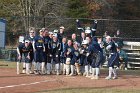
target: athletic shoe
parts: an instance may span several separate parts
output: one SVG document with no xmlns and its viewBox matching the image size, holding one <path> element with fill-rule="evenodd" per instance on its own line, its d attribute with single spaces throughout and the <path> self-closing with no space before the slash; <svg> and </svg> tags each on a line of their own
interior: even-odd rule
<svg viewBox="0 0 140 93">
<path fill-rule="evenodd" d="M 87 77 L 89 77 L 89 75 L 84 76 Z"/>
<path fill-rule="evenodd" d="M 92 76 L 91 79 L 95 79 L 95 76 Z"/>
<path fill-rule="evenodd" d="M 86 72 L 85 73 L 84 71 L 83 76 L 86 76 Z"/>
<path fill-rule="evenodd" d="M 33 74 L 33 71 L 29 70 L 31 71 L 28 73 Z"/>
<path fill-rule="evenodd" d="M 118 79 L 118 77 L 116 76 L 111 79 Z"/>
<path fill-rule="evenodd" d="M 39 69 L 38 74 L 40 74 L 41 76 L 42 72 L 41 69 L 40 71 Z"/>
<path fill-rule="evenodd" d="M 113 79 L 112 78 L 108 76 L 104 79 L 109 80 Z"/>
<path fill-rule="evenodd" d="M 78 75 L 83 75 L 80 73 L 78 73 Z"/>
<path fill-rule="evenodd" d="M 127 70 L 127 68 L 124 69 Z"/>
<path fill-rule="evenodd" d="M 34 73 L 35 75 L 39 74 L 37 70 L 34 70 Z"/>
<path fill-rule="evenodd" d="M 50 75 L 52 73 L 49 71 L 47 71 L 47 74 Z"/>
<path fill-rule="evenodd" d="M 95 79 L 99 79 L 99 76 L 95 76 L 94 80 Z"/>
<path fill-rule="evenodd" d="M 90 75 L 86 77 L 91 78 L 92 78 L 92 75 Z"/>
<path fill-rule="evenodd" d="M 43 71 L 40 73 L 43 75 L 47 74 Z"/>
<path fill-rule="evenodd" d="M 60 73 L 56 73 L 56 75 L 60 75 Z"/>
<path fill-rule="evenodd" d="M 22 73 L 25 74 L 27 72 L 24 70 L 22 70 Z"/>
</svg>

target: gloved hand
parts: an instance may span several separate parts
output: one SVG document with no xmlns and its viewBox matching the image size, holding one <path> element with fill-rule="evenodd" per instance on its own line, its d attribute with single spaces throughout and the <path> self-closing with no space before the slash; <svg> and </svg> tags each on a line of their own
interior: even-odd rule
<svg viewBox="0 0 140 93">
<path fill-rule="evenodd" d="M 76 22 L 79 22 L 78 18 L 77 20 L 76 18 Z"/>
</svg>

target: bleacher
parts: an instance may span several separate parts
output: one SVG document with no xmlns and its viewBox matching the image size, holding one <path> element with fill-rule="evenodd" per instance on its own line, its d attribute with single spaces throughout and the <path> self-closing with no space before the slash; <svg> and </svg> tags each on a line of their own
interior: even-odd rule
<svg viewBox="0 0 140 93">
<path fill-rule="evenodd" d="M 126 41 L 122 42 L 124 43 L 124 47 L 123 48 L 126 52 L 128 56 L 128 68 L 135 69 L 136 68 L 140 68 L 140 42 Z"/>
</svg>

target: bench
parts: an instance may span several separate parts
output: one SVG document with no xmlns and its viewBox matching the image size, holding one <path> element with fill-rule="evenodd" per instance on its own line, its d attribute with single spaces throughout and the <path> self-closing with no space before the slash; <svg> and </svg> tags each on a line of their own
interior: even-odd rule
<svg viewBox="0 0 140 93">
<path fill-rule="evenodd" d="M 128 56 L 128 68 L 140 68 L 140 42 L 124 41 L 124 43 L 123 41 L 124 45 L 123 50 L 127 52 L 126 53 Z"/>
</svg>

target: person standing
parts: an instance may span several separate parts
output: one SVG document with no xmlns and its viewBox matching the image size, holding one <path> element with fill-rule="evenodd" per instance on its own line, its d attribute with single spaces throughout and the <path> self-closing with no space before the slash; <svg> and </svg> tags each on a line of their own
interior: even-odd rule
<svg viewBox="0 0 140 93">
<path fill-rule="evenodd" d="M 88 77 L 89 75 L 89 66 L 88 57 L 90 54 L 89 50 L 88 52 L 89 49 L 88 42 L 89 44 L 88 40 L 84 40 L 82 43 L 82 45 L 79 51 L 80 51 L 80 62 L 81 70 L 85 69 L 84 70 L 84 74 L 83 71 L 80 71 L 83 73 L 83 77 L 84 76 Z"/>
<path fill-rule="evenodd" d="M 66 72 L 66 76 L 69 76 L 70 72 L 70 65 L 73 55 L 72 57 L 73 51 L 73 44 L 72 40 L 69 39 L 67 43 L 67 45 L 64 51 L 64 52 L 66 56 L 66 66 L 65 64 Z"/>
<path fill-rule="evenodd" d="M 45 50 L 44 39 L 43 35 L 44 31 L 42 28 L 40 31 L 39 29 L 39 35 L 35 37 L 34 41 L 33 42 L 33 49 L 35 53 L 35 66 L 34 73 L 37 74 L 44 74 L 45 65 L 45 61 L 44 54 Z"/>
<path fill-rule="evenodd" d="M 110 56 L 108 61 L 109 73 L 109 75 L 104 79 L 111 80 L 109 79 L 117 79 L 118 77 L 117 76 L 117 72 L 115 67 L 113 66 L 117 65 L 118 67 L 119 63 L 119 54 L 118 54 L 116 46 L 114 42 L 113 42 L 111 37 L 109 36 L 107 36 L 106 39 L 107 45 L 106 50 L 109 51 L 109 56 Z M 112 72 L 114 75 L 114 77 L 112 78 Z"/>
<path fill-rule="evenodd" d="M 51 43 L 52 53 L 53 62 L 52 65 L 54 62 L 56 74 L 57 75 L 61 74 L 60 73 L 59 69 L 60 71 L 60 56 L 61 48 L 61 44 L 58 40 L 58 38 L 57 34 L 53 34 L 53 38 Z"/>
<path fill-rule="evenodd" d="M 66 67 L 65 69 L 66 62 L 65 64 L 66 60 L 65 49 L 67 45 L 67 37 L 63 37 L 61 45 L 61 49 L 60 62 L 61 62 L 60 65 L 60 72 L 63 73 L 64 76 L 66 73 Z"/>
</svg>

